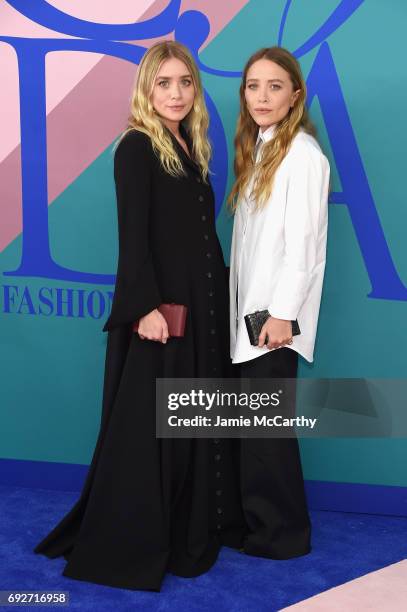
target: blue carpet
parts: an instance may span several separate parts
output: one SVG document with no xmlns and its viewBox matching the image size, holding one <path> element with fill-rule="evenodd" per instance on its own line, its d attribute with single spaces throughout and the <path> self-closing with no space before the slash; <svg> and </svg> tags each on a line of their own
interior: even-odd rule
<svg viewBox="0 0 407 612">
<path fill-rule="evenodd" d="M 407 486 L 399 486 L 344 482 L 318 481 L 305 479 L 305 488 L 309 508 L 319 510 L 402 516 L 407 517 Z M 0 458 L 0 485 L 38 489 L 44 488 L 59 491 L 81 491 L 89 469 L 89 465 L 47 461 L 38 461 Z"/>
<path fill-rule="evenodd" d="M 71 507 L 78 497 L 78 493 L 0 486 L 0 590 L 28 590 L 70 591 L 70 606 L 61 609 L 102 612 L 115 609 L 119 612 L 134 610 L 159 611 L 186 609 L 190 612 L 213 610 L 217 612 L 251 612 L 274 611 L 357 577 L 403 559 L 407 557 L 407 518 L 400 517 L 321 511 L 310 512 L 313 526 L 313 550 L 309 555 L 291 560 L 279 561 L 250 557 L 224 547 L 215 566 L 206 574 L 193 579 L 185 579 L 167 575 L 161 593 L 122 590 L 69 579 L 61 575 L 65 563 L 64 559 L 51 560 L 32 553 L 32 549 Z M 17 609 L 42 609 L 34 606 L 18 607 Z"/>
</svg>

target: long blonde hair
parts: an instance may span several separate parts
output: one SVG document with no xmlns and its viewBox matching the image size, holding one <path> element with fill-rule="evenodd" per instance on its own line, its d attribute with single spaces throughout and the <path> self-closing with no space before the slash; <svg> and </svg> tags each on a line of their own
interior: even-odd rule
<svg viewBox="0 0 407 612">
<path fill-rule="evenodd" d="M 275 46 L 270 48 L 262 48 L 250 57 L 244 69 L 240 89 L 240 109 L 235 138 L 235 156 L 234 167 L 236 179 L 228 199 L 231 209 L 235 211 L 242 197 L 252 178 L 254 178 L 253 187 L 251 195 L 255 203 L 254 209 L 263 208 L 271 194 L 276 171 L 287 153 L 294 137 L 301 128 L 309 134 L 315 135 L 315 128 L 309 119 L 305 104 L 306 98 L 306 85 L 302 75 L 300 66 L 296 59 L 290 52 L 283 48 Z M 253 155 L 259 128 L 249 113 L 245 98 L 245 90 L 248 71 L 253 64 L 260 59 L 267 59 L 279 65 L 289 74 L 294 91 L 301 90 L 293 106 L 288 113 L 277 125 L 272 139 L 263 145 L 263 153 L 260 161 L 256 164 Z"/>
<path fill-rule="evenodd" d="M 173 176 L 179 176 L 185 174 L 182 163 L 175 149 L 170 135 L 155 112 L 151 101 L 151 97 L 156 77 L 161 66 L 164 61 L 171 58 L 176 58 L 184 62 L 190 72 L 195 90 L 194 105 L 183 122 L 184 126 L 191 138 L 193 145 L 193 156 L 200 168 L 203 180 L 207 180 L 209 169 L 209 162 L 211 155 L 211 148 L 207 135 L 209 123 L 209 117 L 205 102 L 199 71 L 193 58 L 187 47 L 178 42 L 166 41 L 155 44 L 145 53 L 140 64 L 131 97 L 130 115 L 128 119 L 128 125 L 115 144 L 115 148 L 128 131 L 135 129 L 148 135 L 151 139 L 154 150 L 158 156 L 164 169 Z"/>
</svg>

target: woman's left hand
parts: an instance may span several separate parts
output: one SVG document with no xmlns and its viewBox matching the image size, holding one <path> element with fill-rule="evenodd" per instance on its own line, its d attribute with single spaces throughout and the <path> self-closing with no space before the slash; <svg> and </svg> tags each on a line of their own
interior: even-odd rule
<svg viewBox="0 0 407 612">
<path fill-rule="evenodd" d="M 292 325 L 290 321 L 274 318 L 271 315 L 264 324 L 260 333 L 258 347 L 261 348 L 265 346 L 270 349 L 279 348 L 292 343 Z"/>
</svg>

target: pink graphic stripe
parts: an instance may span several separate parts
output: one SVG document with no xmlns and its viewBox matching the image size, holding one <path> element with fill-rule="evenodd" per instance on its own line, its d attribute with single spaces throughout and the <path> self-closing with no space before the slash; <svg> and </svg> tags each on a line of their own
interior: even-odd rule
<svg viewBox="0 0 407 612">
<path fill-rule="evenodd" d="M 153 4 L 154 0 L 117 0 L 113 2 L 96 0 L 86 0 L 86 2 L 81 3 L 70 0 L 47 0 L 48 4 L 67 14 L 80 19 L 97 23 L 114 24 L 118 24 L 133 23 L 141 17 L 148 9 Z"/>
<path fill-rule="evenodd" d="M 130 93 L 136 73 L 135 65 L 109 56 L 104 56 L 49 114 L 47 119 L 48 175 L 48 198 L 49 204 L 90 165 L 115 139 L 124 127 L 127 119 Z M 20 146 L 17 146 L 0 165 L 0 200 L 8 206 L 1 214 L 2 220 L 0 231 L 0 252 L 21 232 L 22 226 L 21 210 L 20 159 Z M 247 2 L 247 0 L 236 0 L 226 3 L 210 0 L 206 2 L 199 0 L 185 0 L 182 4 L 182 11 L 191 9 L 202 10 L 207 16 L 212 26 L 206 45 L 210 42 Z M 146 19 L 160 12 L 167 5 L 167 0 L 159 0 L 151 5 L 141 18 Z M 144 46 L 150 46 L 155 41 L 143 41 Z"/>
<path fill-rule="evenodd" d="M 336 612 L 353 611 L 357 612 L 368 611 L 393 612 L 406 610 L 407 594 L 407 559 L 399 562 L 351 581 L 281 610 L 280 612 Z"/>
<path fill-rule="evenodd" d="M 64 53 L 49 53 L 46 57 L 46 69 L 47 91 L 46 103 L 47 115 L 86 75 L 103 57 L 103 55 L 88 53 L 62 52 Z M 0 43 L 0 64 L 2 68 L 2 86 L 0 92 L 0 99 L 2 111 L 0 115 L 0 128 L 2 136 L 0 140 L 0 162 L 20 143 L 19 117 L 18 70 L 14 49 L 6 43 Z M 131 0 L 123 0 L 112 3 L 101 3 L 97 0 L 90 0 L 77 7 L 69 0 L 55 0 L 51 3 L 57 8 L 73 15 L 72 10 L 74 6 L 74 17 L 107 23 L 125 23 L 137 21 L 155 1 L 153 0 L 140 0 L 136 3 Z M 74 38 L 48 29 L 31 21 L 19 13 L 4 1 L 0 6 L 0 29 L 1 35 L 32 38 Z"/>
</svg>

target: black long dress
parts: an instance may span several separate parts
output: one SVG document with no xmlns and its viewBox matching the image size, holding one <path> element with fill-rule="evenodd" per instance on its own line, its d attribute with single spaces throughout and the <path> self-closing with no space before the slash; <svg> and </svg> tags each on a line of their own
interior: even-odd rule
<svg viewBox="0 0 407 612">
<path fill-rule="evenodd" d="M 67 560 L 63 576 L 123 588 L 159 591 L 166 571 L 186 578 L 196 576 L 208 570 L 215 561 L 222 544 L 237 548 L 242 546 L 245 530 L 239 491 L 238 440 L 180 439 L 156 439 L 155 434 L 155 377 L 222 377 L 229 371 L 228 306 L 227 274 L 215 228 L 214 198 L 211 186 L 202 181 L 198 167 L 186 154 L 173 136 L 173 141 L 186 172 L 185 177 L 173 177 L 163 169 L 147 135 L 133 129 L 120 143 L 115 154 L 114 169 L 118 209 L 119 257 L 112 311 L 104 329 L 108 334 L 100 431 L 88 475 L 79 499 L 71 510 L 33 550 L 52 558 L 63 555 Z M 188 308 L 185 337 L 171 339 L 165 344 L 141 339 L 131 328 L 131 323 L 165 302 L 185 304 Z M 183 129 L 183 135 L 191 149 L 189 137 Z"/>
</svg>

